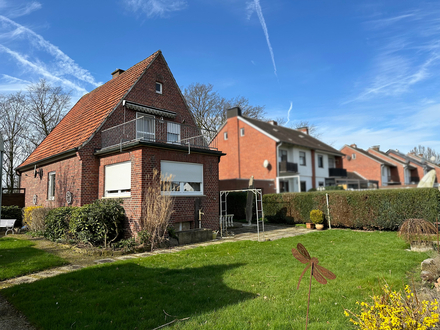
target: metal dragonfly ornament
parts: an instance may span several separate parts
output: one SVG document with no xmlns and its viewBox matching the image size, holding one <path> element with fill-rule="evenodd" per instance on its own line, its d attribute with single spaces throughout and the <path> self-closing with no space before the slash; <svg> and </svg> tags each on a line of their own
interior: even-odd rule
<svg viewBox="0 0 440 330">
<path fill-rule="evenodd" d="M 335 279 L 337 276 L 330 271 L 323 267 L 318 264 L 319 263 L 318 259 L 314 257 L 312 258 L 306 248 L 299 242 L 296 249 L 292 247 L 292 253 L 295 258 L 303 264 L 307 264 L 306 268 L 302 272 L 298 282 L 297 289 L 298 291 L 300 284 L 301 280 L 304 275 L 309 268 L 311 268 L 309 287 L 308 301 L 307 310 L 306 321 L 306 325 L 305 329 L 307 330 L 309 311 L 310 298 L 311 294 L 311 290 L 312 276 L 321 284 L 327 284 L 326 278 L 330 280 Z"/>
</svg>

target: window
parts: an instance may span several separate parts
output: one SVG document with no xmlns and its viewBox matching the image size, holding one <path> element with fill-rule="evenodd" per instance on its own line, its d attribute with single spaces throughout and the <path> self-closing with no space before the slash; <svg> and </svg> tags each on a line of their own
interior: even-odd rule
<svg viewBox="0 0 440 330">
<path fill-rule="evenodd" d="M 226 132 L 224 132 L 224 140 L 228 140 L 228 133 Z"/>
<path fill-rule="evenodd" d="M 154 116 L 149 115 L 142 113 L 136 113 L 137 120 L 136 123 L 136 138 L 139 139 L 150 141 L 155 141 L 155 121 Z"/>
<path fill-rule="evenodd" d="M 324 187 L 324 182 L 318 182 L 319 187 Z"/>
<path fill-rule="evenodd" d="M 352 155 L 352 159 L 356 159 L 356 154 L 354 152 Z"/>
<path fill-rule="evenodd" d="M 162 94 L 162 83 L 158 82 L 156 82 L 156 93 L 161 94 Z"/>
<path fill-rule="evenodd" d="M 328 158 L 329 168 L 335 168 L 335 158 L 331 157 Z"/>
<path fill-rule="evenodd" d="M 240 135 L 243 136 L 245 135 L 245 129 L 244 128 L 240 128 Z"/>
<path fill-rule="evenodd" d="M 306 153 L 302 151 L 300 151 L 299 154 L 299 160 L 300 160 L 299 162 L 301 166 L 306 166 Z"/>
<path fill-rule="evenodd" d="M 174 142 L 180 143 L 180 124 L 171 122 L 168 122 L 167 125 L 167 142 L 176 143 Z"/>
<path fill-rule="evenodd" d="M 117 163 L 116 164 L 106 165 L 104 173 L 105 177 L 104 184 L 104 197 L 126 197 L 131 196 L 131 161 Z"/>
<path fill-rule="evenodd" d="M 289 192 L 289 181 L 285 180 L 281 180 L 279 181 L 280 183 L 280 193 L 285 192 Z"/>
<path fill-rule="evenodd" d="M 324 166 L 324 159 L 323 155 L 318 155 L 318 166 L 319 168 L 323 168 Z"/>
<path fill-rule="evenodd" d="M 53 200 L 55 199 L 55 195 L 56 173 L 54 172 L 49 172 L 48 175 L 48 188 L 47 199 L 49 200 Z"/>
<path fill-rule="evenodd" d="M 161 161 L 161 176 L 166 177 L 171 176 L 171 195 L 203 195 L 203 164 L 189 163 L 176 162 L 166 161 Z"/>
<path fill-rule="evenodd" d="M 287 161 L 287 150 L 284 150 L 280 149 L 279 160 L 280 162 Z"/>
<path fill-rule="evenodd" d="M 300 182 L 301 192 L 305 192 L 307 191 L 306 188 L 306 181 L 302 181 Z"/>
</svg>

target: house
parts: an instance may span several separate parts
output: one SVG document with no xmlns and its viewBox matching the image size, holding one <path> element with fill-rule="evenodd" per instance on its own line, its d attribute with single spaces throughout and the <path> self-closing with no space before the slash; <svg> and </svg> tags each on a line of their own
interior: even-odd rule
<svg viewBox="0 0 440 330">
<path fill-rule="evenodd" d="M 113 72 L 111 80 L 82 97 L 53 130 L 17 169 L 20 179 L 20 188 L 26 188 L 25 206 L 40 205 L 50 207 L 79 206 L 104 198 L 122 198 L 128 221 L 126 225 L 127 235 L 133 235 L 138 231 L 146 187 L 151 183 L 154 168 L 164 174 L 173 176 L 173 190 L 171 194 L 176 197 L 172 220 L 177 230 L 194 228 L 199 215 L 199 210 L 203 210 L 202 227 L 218 229 L 218 164 L 222 153 L 214 146 L 209 146 L 201 134 L 161 51 L 157 52 L 125 71 L 120 69 Z"/>
<path fill-rule="evenodd" d="M 394 157 L 387 153 L 380 151 L 380 146 L 374 146 L 366 150 L 358 148 L 356 144 L 349 145 L 345 145 L 340 151 L 345 154 L 343 162 L 345 168 L 351 172 L 355 172 L 369 180 L 378 182 L 378 185 L 382 187 L 389 186 L 396 186 L 409 185 L 417 175 L 417 167 L 407 160 Z"/>
<path fill-rule="evenodd" d="M 242 116 L 240 107 L 235 107 L 227 111 L 227 120 L 220 128 L 215 139 L 219 149 L 227 154 L 222 158 L 219 167 L 220 189 L 226 190 L 247 188 L 250 177 L 254 176 L 254 187 L 263 189 L 263 193 L 298 192 L 333 184 L 336 177 L 346 177 L 346 172 L 342 167 L 342 153 L 328 145 L 309 135 L 307 128 L 297 130 L 279 126 L 275 121 L 267 122 Z"/>
</svg>

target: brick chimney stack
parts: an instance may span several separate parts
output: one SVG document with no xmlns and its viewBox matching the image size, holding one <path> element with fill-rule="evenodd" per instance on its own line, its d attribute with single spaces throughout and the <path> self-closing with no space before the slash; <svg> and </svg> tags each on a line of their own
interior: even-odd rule
<svg viewBox="0 0 440 330">
<path fill-rule="evenodd" d="M 351 144 L 350 147 L 355 148 L 357 148 L 357 145 L 355 144 Z"/>
<path fill-rule="evenodd" d="M 117 77 L 124 72 L 126 71 L 121 69 L 116 69 L 115 71 L 111 73 L 112 75 L 112 79 L 116 78 Z"/>
<path fill-rule="evenodd" d="M 306 134 L 309 135 L 309 128 L 307 127 L 299 127 L 301 128 L 297 128 L 297 130 Z"/>
<path fill-rule="evenodd" d="M 278 125 L 277 121 L 273 120 L 268 121 L 269 124 L 276 126 Z"/>
<path fill-rule="evenodd" d="M 227 110 L 227 118 L 231 118 L 239 116 L 242 116 L 241 108 L 239 107 L 233 107 L 235 108 L 231 108 Z"/>
<path fill-rule="evenodd" d="M 380 149 L 380 145 L 375 145 L 370 148 L 376 151 L 379 151 Z"/>
</svg>

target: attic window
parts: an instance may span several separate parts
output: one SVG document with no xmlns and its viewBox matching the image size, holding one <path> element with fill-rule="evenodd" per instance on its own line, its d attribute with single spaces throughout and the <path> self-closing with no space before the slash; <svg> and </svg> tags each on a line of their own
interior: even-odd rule
<svg viewBox="0 0 440 330">
<path fill-rule="evenodd" d="M 162 83 L 158 82 L 156 82 L 156 93 L 161 94 L 162 94 Z"/>
<path fill-rule="evenodd" d="M 352 159 L 356 159 L 356 154 L 354 152 L 352 155 Z"/>
<path fill-rule="evenodd" d="M 240 136 L 244 136 L 245 134 L 245 129 L 244 128 L 240 128 Z"/>
<path fill-rule="evenodd" d="M 228 140 L 228 132 L 224 132 L 224 140 Z"/>
</svg>

